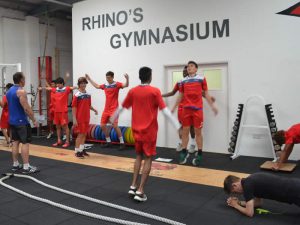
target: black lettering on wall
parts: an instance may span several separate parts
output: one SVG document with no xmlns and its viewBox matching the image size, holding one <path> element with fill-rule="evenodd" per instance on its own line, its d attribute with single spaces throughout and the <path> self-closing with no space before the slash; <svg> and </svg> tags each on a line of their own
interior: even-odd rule
<svg viewBox="0 0 300 225">
<path fill-rule="evenodd" d="M 84 17 L 86 18 L 82 18 L 82 29 L 84 32 L 85 28 L 86 27 L 90 30 L 91 30 L 90 21 L 91 21 L 89 17 Z"/>
<path fill-rule="evenodd" d="M 224 33 L 224 31 L 227 38 L 229 35 L 229 19 L 225 19 L 222 24 L 221 29 L 218 23 L 218 21 L 213 21 L 213 38 L 216 38 L 218 34 L 218 37 L 223 37 Z"/>
<path fill-rule="evenodd" d="M 143 19 L 143 13 L 142 15 L 143 9 L 141 8 L 136 8 L 135 10 L 134 8 L 133 15 L 136 17 L 132 19 L 134 20 L 134 22 L 138 23 L 142 21 Z"/>
<path fill-rule="evenodd" d="M 209 22 L 206 22 L 205 25 L 205 34 L 203 35 L 201 35 L 201 31 L 200 27 L 201 28 L 199 23 L 196 24 L 196 32 L 198 39 L 207 39 L 209 36 Z"/>
<path fill-rule="evenodd" d="M 179 25 L 178 27 L 177 25 L 176 31 L 178 34 L 176 37 L 177 40 L 180 41 L 186 41 L 188 37 L 188 33 L 186 32 L 187 28 L 187 26 L 185 25 Z"/>
</svg>

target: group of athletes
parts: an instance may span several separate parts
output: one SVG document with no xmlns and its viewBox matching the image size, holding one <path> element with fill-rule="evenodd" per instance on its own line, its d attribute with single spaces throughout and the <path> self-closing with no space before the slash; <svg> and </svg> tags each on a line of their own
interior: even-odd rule
<svg viewBox="0 0 300 225">
<path fill-rule="evenodd" d="M 118 118 L 124 109 L 132 108 L 132 129 L 135 142 L 136 157 L 132 182 L 128 192 L 135 200 L 143 202 L 147 200 L 144 189 L 151 170 L 152 160 L 156 153 L 156 144 L 158 128 L 157 115 L 159 109 L 179 132 L 181 142 L 179 148 L 180 152 L 179 163 L 185 165 L 189 153 L 187 149 L 191 128 L 195 135 L 195 140 L 197 147 L 193 164 L 199 167 L 202 157 L 202 135 L 201 131 L 203 124 L 203 97 L 206 99 L 213 112 L 217 114 L 218 110 L 214 104 L 215 100 L 208 92 L 207 82 L 204 76 L 197 74 L 198 64 L 190 60 L 184 70 L 184 78 L 176 84 L 172 92 L 162 95 L 159 89 L 150 85 L 152 78 L 152 69 L 148 67 L 140 68 L 139 73 L 140 85 L 130 89 L 120 108 L 118 102 L 119 89 L 129 87 L 129 76 L 125 74 L 126 83 L 114 82 L 114 73 L 110 71 L 105 74 L 107 83 L 99 85 L 88 75 L 78 78 L 77 87 L 64 86 L 64 78 L 58 78 L 46 87 L 40 87 L 39 90 L 46 89 L 51 93 L 50 118 L 56 126 L 57 134 L 57 140 L 52 146 L 70 147 L 70 133 L 68 125 L 68 97 L 72 90 L 77 89 L 73 97 L 72 103 L 73 125 L 78 134 L 75 143 L 75 156 L 81 158 L 88 155 L 84 148 L 84 144 L 90 121 L 90 110 L 99 113 L 91 104 L 91 96 L 85 89 L 89 81 L 95 88 L 104 90 L 106 98 L 105 106 L 101 119 L 101 127 L 106 135 L 106 148 L 112 144 L 106 129 L 108 122 L 116 129 L 120 142 L 120 149 L 124 148 L 124 142 L 121 131 L 118 127 Z M 26 92 L 23 88 L 25 84 L 25 75 L 19 72 L 13 76 L 14 81 L 0 105 L 8 108 L 8 123 L 11 129 L 13 165 L 12 170 L 28 174 L 36 172 L 40 169 L 29 164 L 29 144 L 31 140 L 31 128 L 29 124 L 28 117 L 37 125 L 33 112 L 28 103 Z M 231 176 L 227 177 L 224 182 L 224 189 L 229 193 L 244 193 L 247 188 L 246 202 L 241 202 L 235 198 L 229 198 L 227 204 L 247 215 L 254 215 L 247 208 L 253 209 L 256 203 L 255 199 L 264 197 L 291 203 L 299 204 L 300 195 L 291 188 L 300 184 L 299 180 L 292 180 L 292 184 L 283 179 L 282 184 L 289 183 L 285 190 L 293 190 L 286 198 L 279 196 L 275 186 L 269 185 L 269 189 L 265 187 L 263 182 L 275 179 L 259 174 L 246 180 Z M 279 163 L 273 165 L 277 170 L 288 157 L 294 144 L 300 142 L 299 124 L 291 130 L 277 132 L 274 138 L 281 145 L 286 145 Z M 162 98 L 174 95 L 179 90 L 177 101 L 170 112 Z M 23 164 L 18 162 L 19 146 L 22 142 L 21 153 Z M 66 134 L 66 142 L 62 143 L 62 128 Z M 178 106 L 178 121 L 172 114 Z M 9 136 L 6 143 L 10 143 Z M 1 116 L 1 129 L 3 122 Z M 142 159 L 144 163 L 142 168 Z"/>
</svg>

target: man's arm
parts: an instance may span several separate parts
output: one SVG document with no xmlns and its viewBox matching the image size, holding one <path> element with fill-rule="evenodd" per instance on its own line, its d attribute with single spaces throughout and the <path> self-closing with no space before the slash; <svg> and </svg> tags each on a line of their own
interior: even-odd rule
<svg viewBox="0 0 300 225">
<path fill-rule="evenodd" d="M 44 89 L 44 90 L 51 91 L 52 89 L 52 87 L 48 86 L 44 87 L 38 87 L 39 92 L 40 91 Z"/>
<path fill-rule="evenodd" d="M 92 80 L 88 74 L 85 74 L 86 79 L 96 88 L 99 89 L 100 88 L 99 85 L 100 84 L 98 84 Z"/>
<path fill-rule="evenodd" d="M 71 91 L 74 90 L 79 88 L 76 86 L 72 86 L 74 87 L 70 86 L 70 89 Z"/>
<path fill-rule="evenodd" d="M 20 103 L 22 106 L 25 112 L 35 125 L 36 125 L 36 121 L 34 117 L 34 114 L 31 108 L 28 103 L 27 96 L 27 94 L 25 90 L 18 90 L 17 93 L 18 98 L 19 96 Z"/>
<path fill-rule="evenodd" d="M 183 97 L 183 93 L 179 93 L 179 94 L 175 103 L 175 104 L 171 110 L 172 113 L 174 113 L 174 112 L 178 106 L 181 101 L 182 101 Z"/>
<path fill-rule="evenodd" d="M 98 115 L 98 111 L 92 106 L 90 108 L 93 112 L 94 110 L 95 115 Z"/>
<path fill-rule="evenodd" d="M 3 109 L 4 105 L 4 104 L 2 100 L 0 98 L 0 107 L 2 107 Z"/>
<path fill-rule="evenodd" d="M 73 121 L 73 126 L 77 126 L 76 112 L 77 108 L 76 110 L 76 107 L 72 107 L 72 111 Z"/>
<path fill-rule="evenodd" d="M 227 205 L 234 208 L 243 214 L 247 216 L 252 217 L 254 216 L 254 213 L 255 199 L 253 199 L 247 202 L 242 202 L 238 200 L 238 198 L 231 197 L 227 199 Z"/>
<path fill-rule="evenodd" d="M 129 86 L 129 77 L 127 73 L 125 74 L 124 75 L 124 76 L 126 80 L 125 84 L 124 82 L 122 86 L 124 88 Z"/>
<path fill-rule="evenodd" d="M 175 95 L 177 91 L 173 89 L 172 91 L 161 95 L 163 96 L 161 97 L 167 97 L 174 96 Z"/>
<path fill-rule="evenodd" d="M 215 107 L 214 102 L 212 98 L 209 94 L 207 90 L 205 91 L 204 92 L 204 96 L 206 99 L 208 103 L 215 115 L 217 115 L 218 111 L 219 110 Z"/>
<path fill-rule="evenodd" d="M 293 149 L 294 145 L 295 144 L 285 144 L 285 146 L 282 152 L 281 153 L 279 160 L 273 164 L 272 169 L 276 171 L 280 169 L 283 163 L 285 163 L 290 155 Z"/>
</svg>

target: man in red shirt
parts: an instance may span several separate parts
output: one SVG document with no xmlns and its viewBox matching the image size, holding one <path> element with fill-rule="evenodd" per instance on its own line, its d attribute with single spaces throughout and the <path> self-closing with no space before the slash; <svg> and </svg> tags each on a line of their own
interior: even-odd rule
<svg viewBox="0 0 300 225">
<path fill-rule="evenodd" d="M 194 61 L 189 61 L 188 64 L 187 71 L 189 75 L 182 80 L 180 88 L 180 93 L 176 103 L 172 111 L 174 111 L 178 104 L 182 101 L 183 107 L 183 115 L 182 124 L 183 128 L 182 137 L 182 150 L 180 154 L 179 164 L 185 164 L 187 160 L 188 156 L 187 147 L 189 139 L 189 131 L 191 126 L 194 126 L 196 137 L 196 141 L 198 150 L 193 161 L 193 165 L 199 166 L 202 158 L 202 149 L 203 143 L 202 143 L 203 109 L 202 92 L 209 105 L 215 114 L 215 116 L 218 112 L 217 108 L 214 106 L 212 97 L 209 95 L 208 90 L 207 83 L 205 77 L 197 74 L 198 66 Z"/>
<path fill-rule="evenodd" d="M 88 83 L 85 77 L 80 77 L 78 80 L 78 92 L 74 94 L 72 102 L 73 123 L 74 129 L 78 129 L 78 134 L 75 143 L 75 156 L 81 158 L 85 156 L 89 156 L 89 155 L 84 149 L 84 144 L 86 139 L 86 135 L 89 127 L 90 117 L 90 110 L 94 111 L 96 115 L 98 114 L 97 110 L 92 107 L 91 104 L 91 96 L 90 94 L 86 92 L 86 86 Z"/>
<path fill-rule="evenodd" d="M 157 116 L 159 108 L 168 117 L 176 128 L 178 130 L 180 129 L 180 125 L 177 120 L 173 117 L 163 101 L 160 90 L 157 88 L 150 86 L 152 78 L 152 70 L 147 67 L 142 67 L 139 71 L 139 77 L 141 81 L 141 85 L 131 89 L 128 93 L 122 105 L 122 108 L 118 110 L 111 119 L 113 122 L 123 110 L 123 108 L 132 108 L 132 129 L 135 142 L 136 158 L 134 169 L 133 180 L 128 193 L 133 196 L 136 201 L 146 201 L 147 197 L 144 192 L 144 187 L 145 185 L 151 170 L 152 161 L 152 157 L 156 155 L 156 144 L 158 128 Z M 138 179 L 140 172 L 143 155 L 144 157 L 144 162 L 140 185 L 138 185 Z"/>
<path fill-rule="evenodd" d="M 195 135 L 194 128 L 192 125 L 190 128 L 191 142 L 191 144 L 189 149 L 189 153 L 194 153 L 196 149 L 195 142 Z M 174 85 L 174 87 L 172 91 L 162 95 L 162 97 L 168 97 L 173 96 L 180 90 L 181 80 Z M 184 101 L 181 101 L 178 106 L 178 120 L 181 125 L 182 123 L 183 106 L 182 102 Z M 176 149 L 178 152 L 182 150 L 182 126 L 179 133 L 179 137 L 180 141 Z M 188 76 L 187 70 L 187 66 L 185 66 L 183 70 L 183 77 L 184 79 L 187 75 Z"/>
<path fill-rule="evenodd" d="M 68 86 L 64 87 L 65 82 L 63 78 L 60 77 L 56 79 L 56 88 L 54 96 L 55 96 L 54 115 L 54 124 L 56 125 L 57 135 L 57 142 L 51 145 L 55 147 L 61 145 L 65 148 L 69 147 L 70 143 L 70 131 L 68 125 L 68 97 L 72 90 L 78 88 L 76 87 L 72 87 Z M 61 129 L 65 130 L 66 136 L 66 140 L 65 144 L 62 145 L 61 134 Z"/>
<path fill-rule="evenodd" d="M 300 124 L 295 124 L 286 131 L 282 130 L 277 131 L 273 136 L 273 138 L 276 142 L 278 144 L 281 146 L 284 144 L 285 144 L 283 151 L 281 153 L 279 160 L 275 163 L 273 165 L 273 170 L 279 170 L 282 165 L 282 163 L 285 163 L 290 155 L 293 149 L 294 145 L 300 143 Z"/>
<path fill-rule="evenodd" d="M 106 74 L 106 78 L 107 82 L 108 83 L 100 85 L 96 83 L 91 79 L 89 75 L 86 74 L 86 76 L 87 80 L 91 82 L 91 83 L 95 88 L 104 90 L 106 98 L 104 111 L 103 111 L 101 119 L 101 128 L 104 133 L 105 133 L 106 137 L 106 144 L 102 146 L 104 147 L 110 147 L 111 143 L 111 140 L 106 126 L 109 121 L 110 118 L 117 109 L 118 107 L 118 102 L 119 90 L 122 88 L 128 87 L 129 83 L 129 78 L 128 74 L 123 75 L 125 76 L 126 82 L 125 83 L 117 82 L 114 81 L 114 73 L 110 71 L 109 70 Z M 120 141 L 120 149 L 123 149 L 125 147 L 124 142 L 120 128 L 118 126 L 118 122 L 116 119 L 112 125 L 116 131 Z"/>
<path fill-rule="evenodd" d="M 4 95 L 1 102 L 1 99 L 0 102 L 0 106 L 3 108 L 2 111 L 0 125 L 1 130 L 6 140 L 6 146 L 10 146 L 10 139 L 8 129 L 9 131 L 9 125 L 8 120 L 9 122 L 9 116 L 8 105 L 6 95 Z M 13 85 L 12 83 L 8 83 L 6 86 L 6 93 Z"/>
</svg>

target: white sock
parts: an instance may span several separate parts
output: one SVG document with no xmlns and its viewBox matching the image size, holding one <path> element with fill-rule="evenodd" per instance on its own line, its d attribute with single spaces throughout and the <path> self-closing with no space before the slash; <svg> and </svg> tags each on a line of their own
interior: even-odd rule
<svg viewBox="0 0 300 225">
<path fill-rule="evenodd" d="M 124 144 L 124 140 L 122 136 L 120 138 L 119 136 L 120 143 L 123 144 Z"/>
<path fill-rule="evenodd" d="M 18 161 L 14 161 L 16 162 L 13 162 L 13 166 L 15 167 L 19 166 L 19 162 Z"/>
<path fill-rule="evenodd" d="M 81 153 L 84 149 L 84 145 L 80 145 L 79 148 Z"/>
<path fill-rule="evenodd" d="M 28 164 L 30 163 L 25 163 L 27 164 L 23 164 L 23 169 L 28 170 L 30 165 Z"/>
<path fill-rule="evenodd" d="M 195 145 L 195 138 L 191 138 L 191 145 Z"/>
<path fill-rule="evenodd" d="M 80 152 L 80 149 L 79 148 L 75 148 L 75 153 Z"/>
<path fill-rule="evenodd" d="M 110 137 L 106 137 L 106 142 L 111 142 L 111 141 Z"/>
</svg>

